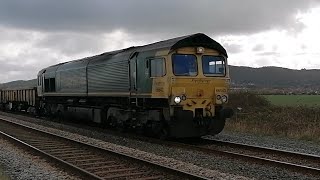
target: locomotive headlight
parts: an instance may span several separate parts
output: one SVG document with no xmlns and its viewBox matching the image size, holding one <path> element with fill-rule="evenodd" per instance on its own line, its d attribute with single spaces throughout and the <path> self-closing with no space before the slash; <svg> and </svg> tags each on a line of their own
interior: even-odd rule
<svg viewBox="0 0 320 180">
<path fill-rule="evenodd" d="M 181 101 L 181 97 L 177 96 L 174 98 L 174 102 L 177 104 L 179 104 Z"/>
<path fill-rule="evenodd" d="M 197 47 L 197 54 L 203 54 L 205 51 L 204 47 Z"/>
<path fill-rule="evenodd" d="M 221 101 L 224 103 L 226 103 L 228 99 L 226 95 L 222 95 L 221 97 Z"/>
</svg>

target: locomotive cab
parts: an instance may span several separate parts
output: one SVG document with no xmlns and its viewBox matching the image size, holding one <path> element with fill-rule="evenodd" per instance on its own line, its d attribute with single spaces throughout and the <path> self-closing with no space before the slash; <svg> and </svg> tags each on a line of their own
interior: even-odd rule
<svg viewBox="0 0 320 180">
<path fill-rule="evenodd" d="M 174 118 L 175 126 L 175 131 L 170 133 L 177 134 L 174 136 L 178 136 L 184 132 L 189 125 L 188 131 L 189 135 L 193 133 L 194 135 L 217 134 L 223 130 L 225 123 L 225 119 L 231 117 L 232 113 L 232 110 L 222 106 L 228 102 L 228 91 L 230 79 L 229 76 L 229 70 L 227 64 L 227 58 L 215 50 L 202 47 L 188 47 L 184 48 L 181 48 L 173 52 L 169 55 L 169 59 L 172 71 L 170 82 L 171 89 L 170 93 L 170 115 Z M 178 126 L 181 126 L 181 133 L 179 130 Z"/>
</svg>

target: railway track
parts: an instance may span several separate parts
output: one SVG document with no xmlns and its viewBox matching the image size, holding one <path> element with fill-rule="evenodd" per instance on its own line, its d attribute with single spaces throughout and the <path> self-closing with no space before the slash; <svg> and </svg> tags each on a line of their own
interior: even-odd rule
<svg viewBox="0 0 320 180">
<path fill-rule="evenodd" d="M 313 155 L 281 150 L 270 148 L 249 145 L 231 142 L 220 141 L 216 140 L 206 139 L 203 138 L 196 142 L 194 140 L 191 144 L 190 142 L 178 143 L 171 142 L 167 145 L 176 146 L 182 148 L 187 148 L 192 150 L 214 155 L 221 155 L 238 159 L 241 159 L 245 161 L 250 161 L 255 163 L 266 164 L 276 167 L 284 168 L 292 171 L 320 177 L 320 156 Z"/>
<path fill-rule="evenodd" d="M 151 143 L 162 145 L 166 145 L 171 147 L 175 147 L 183 149 L 187 149 L 191 150 L 205 153 L 209 155 L 219 155 L 233 158 L 260 164 L 283 168 L 291 171 L 320 177 L 320 156 L 309 154 L 281 150 L 277 149 L 258 146 L 254 146 L 250 145 L 224 141 L 215 140 L 203 138 L 189 140 L 175 141 L 164 141 L 157 139 L 138 136 L 127 135 L 123 135 L 128 138 L 132 138 Z M 114 133 L 118 135 L 120 133 Z"/>
<path fill-rule="evenodd" d="M 289 171 L 296 172 L 313 176 L 320 177 L 320 156 L 313 155 L 293 152 L 280 150 L 269 148 L 254 146 L 243 144 L 228 142 L 214 140 L 208 139 L 198 139 L 195 141 L 185 141 L 179 142 L 173 141 L 164 141 L 152 138 L 143 137 L 130 134 L 122 133 L 121 134 L 115 131 L 106 132 L 111 134 L 124 137 L 147 142 L 155 144 L 164 145 L 172 147 L 191 150 L 205 153 L 209 155 L 218 155 L 245 161 L 246 162 L 251 162 L 264 165 L 269 165 L 274 167 L 278 167 L 289 170 Z M 105 130 L 101 130 L 101 132 L 106 133 Z M 98 128 L 96 131 L 100 131 Z"/>
<path fill-rule="evenodd" d="M 286 160 L 291 162 L 295 164 L 303 165 L 307 165 L 310 167 L 314 167 L 318 173 L 319 169 L 320 171 L 320 156 L 310 154 L 294 152 L 290 151 L 282 150 L 277 149 L 251 145 L 232 142 L 216 140 L 208 139 L 203 139 L 200 143 L 204 144 L 203 147 L 210 148 L 220 147 L 221 149 L 225 149 L 234 152 L 241 152 L 241 154 L 246 154 L 263 158 L 270 158 L 275 160 L 282 161 Z"/>
<path fill-rule="evenodd" d="M 313 155 L 287 151 L 276 149 L 269 148 L 256 146 L 252 146 L 244 144 L 229 142 L 207 139 L 203 138 L 190 141 L 184 141 L 180 142 L 174 141 L 165 141 L 157 139 L 132 135 L 133 134 L 125 134 L 112 131 L 111 133 L 119 136 L 123 136 L 127 138 L 135 139 L 161 145 L 166 145 L 171 147 L 175 147 L 183 149 L 187 149 L 205 153 L 211 155 L 220 155 L 233 158 L 260 164 L 283 168 L 291 171 L 320 177 L 320 156 Z"/>
<path fill-rule="evenodd" d="M 2 119 L 0 119 L 0 136 L 4 137 L 29 149 L 30 150 L 35 151 L 55 162 L 57 162 L 65 168 L 77 174 L 82 178 L 87 179 L 139 179 L 143 180 L 156 179 L 176 179 L 180 178 L 187 179 L 208 179 L 203 177 L 186 172 L 171 168 L 167 166 L 151 162 L 141 159 L 113 151 L 104 149 L 77 141 L 42 131 L 23 125 L 15 123 Z"/>
</svg>

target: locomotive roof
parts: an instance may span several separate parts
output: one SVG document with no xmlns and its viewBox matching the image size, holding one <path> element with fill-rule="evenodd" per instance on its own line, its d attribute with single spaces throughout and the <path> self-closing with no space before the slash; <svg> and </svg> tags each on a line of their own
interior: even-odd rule
<svg viewBox="0 0 320 180">
<path fill-rule="evenodd" d="M 172 51 L 179 48 L 186 47 L 200 47 L 198 46 L 214 49 L 216 50 L 227 57 L 228 56 L 226 50 L 217 42 L 203 33 L 196 33 L 198 34 L 194 34 L 175 38 L 158 42 L 139 47 L 139 49 L 145 50 L 160 49 L 169 48 L 171 52 Z"/>
<path fill-rule="evenodd" d="M 103 53 L 99 55 L 88 57 L 80 59 L 62 63 L 51 66 L 41 70 L 39 74 L 43 73 L 44 71 L 48 72 L 49 71 L 55 71 L 61 66 L 77 65 L 82 66 L 89 63 L 89 61 L 94 60 L 104 59 L 111 56 L 122 53 L 129 54 L 133 52 L 140 52 L 152 50 L 163 49 L 168 49 L 171 51 L 170 52 L 183 47 L 204 47 L 214 49 L 225 56 L 228 57 L 226 50 L 217 42 L 208 36 L 202 33 L 196 33 L 198 34 L 194 34 L 175 38 L 167 40 L 161 41 L 146 45 L 142 46 L 130 47 L 128 48 L 115 51 L 107 52 Z"/>
</svg>

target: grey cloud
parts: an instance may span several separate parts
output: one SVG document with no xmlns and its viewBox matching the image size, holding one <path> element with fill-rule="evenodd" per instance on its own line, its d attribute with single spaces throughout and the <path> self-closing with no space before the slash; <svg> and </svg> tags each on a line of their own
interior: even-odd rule
<svg viewBox="0 0 320 180">
<path fill-rule="evenodd" d="M 304 12 L 315 5 L 314 0 L 286 0 L 278 1 L 274 0 L 266 1 L 245 0 L 241 1 L 223 0 L 214 1 L 210 0 L 195 1 L 189 0 L 178 0 L 174 1 L 166 0 L 159 1 L 143 0 L 119 0 L 115 1 L 107 0 L 70 0 L 64 1 L 42 0 L 30 0 L 26 1 L 12 0 L 0 1 L 0 48 L 9 45 L 13 46 L 18 45 L 19 50 L 15 57 L 0 57 L 0 82 L 21 79 L 30 79 L 35 78 L 38 71 L 43 68 L 64 61 L 71 60 L 75 57 L 84 57 L 83 54 L 95 54 L 113 49 L 125 48 L 131 45 L 140 45 L 157 41 L 176 36 L 198 32 L 203 32 L 213 37 L 224 35 L 250 34 L 276 28 L 281 29 L 287 29 L 293 33 L 302 29 L 303 25 L 295 20 L 294 15 L 298 12 Z M 230 53 L 238 53 L 242 51 L 241 42 L 236 43 L 221 42 Z M 125 32 L 125 39 L 113 39 L 105 36 L 117 30 Z M 277 57 L 278 53 L 270 52 L 261 53 L 256 55 Z M 265 59 L 261 59 L 255 64 L 264 64 Z"/>
<path fill-rule="evenodd" d="M 189 0 L 178 0 L 174 1 L 168 0 L 157 1 L 143 0 L 134 1 L 130 0 L 119 0 L 115 1 L 111 0 L 70 0 L 66 1 L 36 0 L 20 1 L 18 0 L 0 1 L 0 21 L 3 25 L 29 29 L 34 29 L 44 31 L 78 31 L 101 32 L 110 32 L 117 29 L 121 29 L 130 33 L 151 34 L 161 34 L 165 33 L 174 34 L 186 34 L 196 32 L 202 32 L 216 34 L 228 34 L 233 33 L 244 34 L 266 30 L 274 28 L 293 28 L 299 31 L 302 25 L 297 22 L 294 16 L 297 12 L 304 12 L 314 5 L 315 0 L 284 0 L 280 1 L 276 0 L 265 1 L 247 0 L 240 1 L 228 0 L 220 0 L 216 1 L 208 0 L 197 1 Z"/>
<path fill-rule="evenodd" d="M 1 58 L 0 60 L 1 64 L 0 69 L 0 77 L 1 75 L 0 83 L 2 82 L 6 82 L 21 79 L 27 80 L 29 79 L 33 79 L 37 76 L 35 76 L 36 72 L 35 71 L 36 67 L 32 65 L 26 65 L 21 63 L 19 64 L 13 64 L 7 61 L 1 61 Z"/>
<path fill-rule="evenodd" d="M 277 51 L 278 50 L 278 46 L 277 45 L 273 45 L 272 50 L 273 51 Z"/>
<path fill-rule="evenodd" d="M 240 52 L 242 51 L 242 47 L 241 45 L 233 44 L 228 44 L 222 43 L 225 48 L 229 54 L 241 53 Z"/>
<path fill-rule="evenodd" d="M 281 66 L 281 60 L 280 62 L 279 58 L 272 58 L 272 59 L 261 57 L 263 58 L 258 58 L 254 60 L 253 64 L 257 67 L 262 67 L 267 65 L 268 66 Z"/>
<path fill-rule="evenodd" d="M 32 38 L 33 34 L 29 32 L 23 32 L 19 30 L 11 29 L 9 30 L 3 27 L 1 27 L 1 22 L 0 24 L 0 44 L 11 43 L 9 42 L 18 41 L 22 42 L 25 41 L 30 41 Z"/>
<path fill-rule="evenodd" d="M 48 32 L 43 38 L 37 41 L 34 45 L 38 48 L 45 48 L 56 51 L 58 53 L 62 54 L 66 56 L 70 56 L 79 55 L 79 53 L 84 54 L 96 54 L 118 49 L 125 48 L 131 46 L 136 46 L 162 40 L 158 38 L 154 40 L 148 35 L 140 36 L 142 35 L 132 36 L 126 36 L 122 37 L 123 34 L 115 37 L 111 34 L 96 33 L 94 34 L 74 32 L 65 32 L 61 33 L 53 32 L 54 33 Z"/>
<path fill-rule="evenodd" d="M 266 65 L 264 64 L 270 64 L 273 62 L 271 61 L 266 58 L 259 58 L 255 60 L 251 63 L 256 67 L 261 67 Z"/>
<path fill-rule="evenodd" d="M 39 48 L 45 47 L 51 50 L 53 50 L 64 55 L 71 56 L 77 54 L 79 54 L 79 52 L 83 53 L 98 52 L 103 50 L 104 45 L 105 45 L 103 40 L 101 39 L 101 35 L 96 36 L 96 34 L 92 35 L 75 33 L 48 33 L 44 38 L 35 43 L 35 46 Z"/>
<path fill-rule="evenodd" d="M 6 72 L 17 71 L 28 71 L 36 69 L 34 65 L 27 64 L 23 64 L 20 62 L 21 63 L 16 62 L 18 63 L 13 63 L 7 60 L 5 61 L 1 61 L 0 59 L 1 65 L 0 69 L 2 74 L 4 72 L 8 73 Z"/>
<path fill-rule="evenodd" d="M 302 50 L 303 50 L 307 49 L 307 45 L 303 44 L 300 46 Z"/>
<path fill-rule="evenodd" d="M 54 51 L 50 51 L 45 49 L 34 49 L 30 49 L 25 51 L 22 51 L 15 56 L 13 57 L 6 57 L 0 56 L 0 83 L 14 80 L 18 80 L 22 79 L 23 80 L 34 79 L 39 70 L 50 65 L 52 65 L 58 63 L 61 58 L 58 58 L 58 57 Z"/>
<path fill-rule="evenodd" d="M 251 49 L 254 51 L 260 51 L 264 50 L 264 45 L 263 44 L 259 44 L 255 46 Z"/>
<path fill-rule="evenodd" d="M 264 56 L 278 56 L 281 54 L 277 52 L 260 52 L 262 53 L 257 53 L 257 55 Z"/>
</svg>

